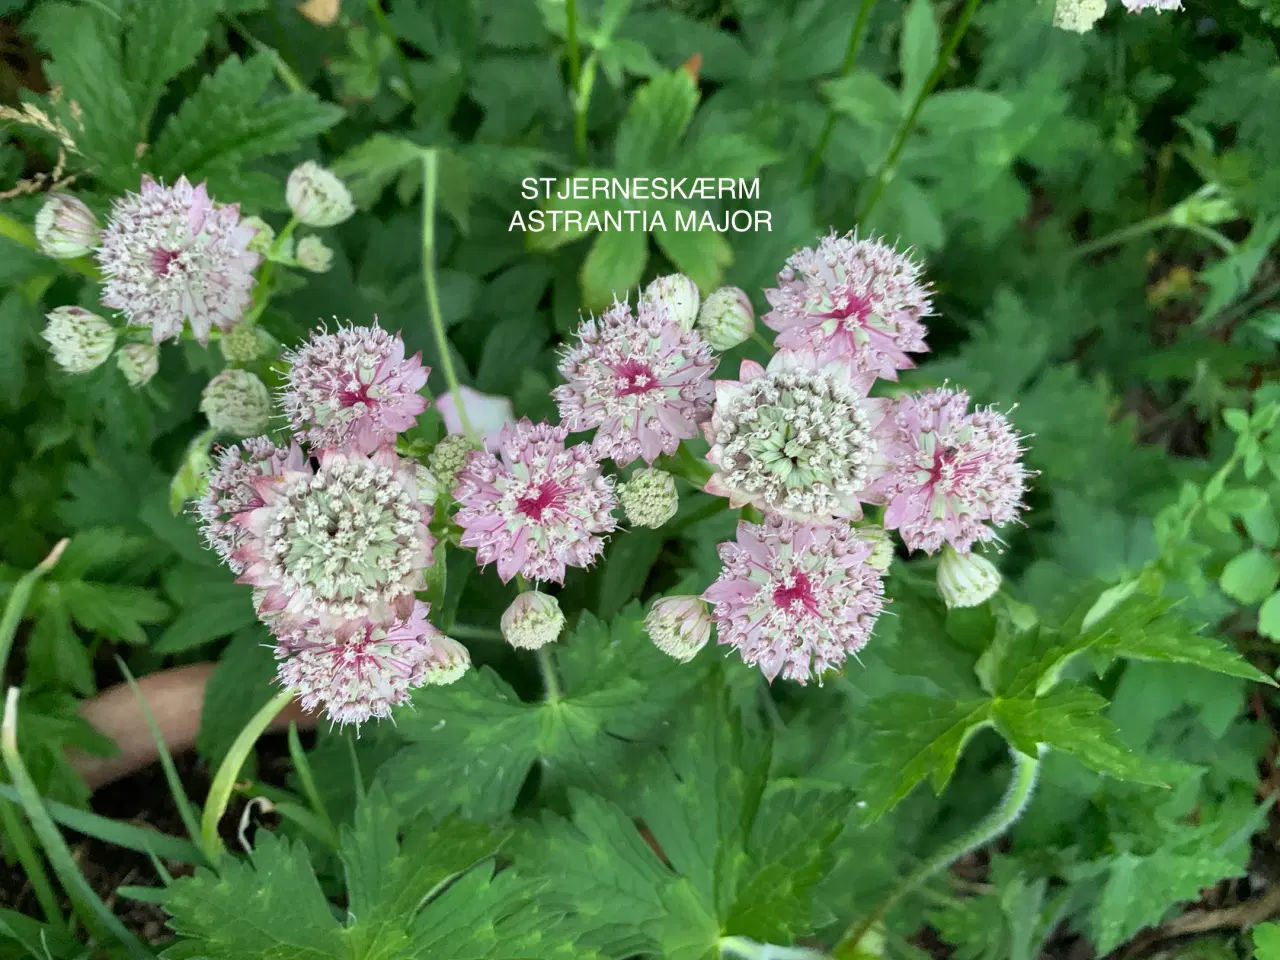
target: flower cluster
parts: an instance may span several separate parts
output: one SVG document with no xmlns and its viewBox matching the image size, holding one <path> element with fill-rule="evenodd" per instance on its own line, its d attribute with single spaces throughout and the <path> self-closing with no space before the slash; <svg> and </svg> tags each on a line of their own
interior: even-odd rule
<svg viewBox="0 0 1280 960">
<path fill-rule="evenodd" d="M 970 411 L 967 393 L 943 388 L 889 399 L 870 396 L 879 380 L 895 381 L 926 348 L 924 318 L 932 314 L 932 294 L 917 260 L 876 238 L 833 234 L 791 256 L 765 297 L 773 309 L 761 318 L 777 335 L 769 365 L 743 360 L 738 379 L 710 380 L 710 349 L 732 349 L 753 335 L 751 301 L 743 291 L 728 287 L 711 293 L 700 312 L 689 285 L 666 278 L 647 287 L 636 315 L 623 303 L 583 326 L 561 369 L 568 382 L 555 392 L 569 429 L 596 428 L 593 449 L 623 465 L 640 456 L 649 464 L 690 438 L 690 422 L 702 428 L 713 472 L 704 489 L 755 515 L 740 522 L 735 541 L 719 545 L 722 573 L 700 597 L 669 597 L 655 604 L 646 621 L 650 636 L 665 653 L 690 660 L 707 640 L 714 620 L 719 640 L 772 680 L 778 676 L 804 683 L 840 666 L 867 643 L 885 601 L 882 579 L 895 554 L 889 531 L 896 531 L 907 550 L 942 551 L 938 591 L 949 606 L 981 604 L 999 588 L 999 573 L 989 561 L 972 555 L 973 546 L 997 540 L 996 528 L 1018 518 L 1028 475 L 1021 462 L 1022 438 L 1004 416 L 991 410 Z M 620 489 L 630 521 L 664 523 L 674 512 L 674 495 L 643 470 Z M 868 507 L 879 511 L 876 524 L 862 522 Z"/>
<path fill-rule="evenodd" d="M 1106 0 L 1057 0 L 1054 10 L 1053 23 L 1056 27 L 1073 32 L 1087 33 L 1106 13 Z M 1182 10 L 1182 0 L 1122 0 L 1124 6 L 1129 13 L 1140 13 L 1146 10 L 1153 10 L 1159 13 Z"/>
<path fill-rule="evenodd" d="M 293 363 L 282 398 L 295 438 L 286 451 L 262 436 L 222 450 L 198 509 L 206 540 L 253 591 L 258 613 L 276 634 L 280 682 L 298 690 L 306 709 L 324 705 L 334 722 L 345 723 L 386 716 L 391 707 L 406 701 L 410 690 L 425 683 L 448 683 L 460 676 L 470 662 L 466 650 L 427 622 L 428 606 L 417 599 L 437 542 L 430 531 L 437 482 L 428 469 L 395 453 L 394 440 L 427 406 L 418 391 L 428 375 L 416 356 L 406 359 L 403 341 L 374 325 L 314 333 L 309 342 L 288 356 Z"/>
</svg>

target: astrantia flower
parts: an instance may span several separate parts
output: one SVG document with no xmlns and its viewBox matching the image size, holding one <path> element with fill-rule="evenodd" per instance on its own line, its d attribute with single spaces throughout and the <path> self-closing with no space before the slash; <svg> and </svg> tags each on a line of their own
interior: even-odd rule
<svg viewBox="0 0 1280 960">
<path fill-rule="evenodd" d="M 230 364 L 244 364 L 249 363 L 272 352 L 276 346 L 274 338 L 265 330 L 257 324 L 242 323 L 237 325 L 220 339 L 219 344 L 224 357 Z"/>
<path fill-rule="evenodd" d="M 983 604 L 998 592 L 1002 581 L 1001 573 L 989 560 L 975 553 L 959 553 L 947 544 L 943 549 L 936 572 L 936 583 L 939 594 L 948 608 L 965 608 Z"/>
<path fill-rule="evenodd" d="M 617 528 L 612 512 L 617 505 L 612 478 L 601 475 L 598 462 L 585 443 L 565 449 L 566 428 L 522 420 L 502 431 L 500 456 L 473 450 L 457 477 L 454 494 L 461 507 L 454 519 L 464 530 L 460 545 L 475 548 L 480 567 L 496 561 L 500 579 L 508 583 L 518 572 L 530 580 L 563 582 L 566 566 L 587 567 L 605 549 L 602 535 Z"/>
<path fill-rule="evenodd" d="M 117 365 L 129 386 L 135 388 L 142 386 L 151 380 L 158 371 L 159 363 L 159 349 L 153 344 L 126 344 L 117 353 Z"/>
<path fill-rule="evenodd" d="M 678 510 L 679 501 L 674 477 L 665 471 L 651 468 L 637 471 L 629 481 L 618 486 L 618 494 L 629 522 L 638 527 L 659 528 L 672 518 Z"/>
<path fill-rule="evenodd" d="M 248 250 L 257 230 L 241 222 L 238 204 L 216 206 L 203 184 L 193 188 L 184 176 L 167 188 L 144 176 L 140 194 L 129 193 L 115 202 L 96 257 L 106 278 L 101 302 L 124 313 L 132 325 L 150 326 L 154 343 L 179 336 L 187 319 L 198 342 L 207 344 L 212 326 L 228 330 L 243 316 L 254 281 L 252 271 L 259 265 L 262 255 Z"/>
<path fill-rule="evenodd" d="M 459 385 L 456 399 L 453 390 L 446 391 L 436 398 L 434 402 L 449 435 L 461 435 L 465 433 L 462 416 L 465 412 L 468 424 L 485 449 L 495 453 L 498 449 L 501 430 L 515 419 L 512 401 L 507 397 L 484 394 L 464 385 Z"/>
<path fill-rule="evenodd" d="M 230 368 L 220 372 L 204 387 L 199 408 L 214 429 L 238 437 L 246 437 L 260 434 L 268 428 L 271 412 L 271 398 L 268 389 L 256 375 L 248 371 Z"/>
<path fill-rule="evenodd" d="M 833 234 L 823 239 L 816 250 L 805 248 L 792 255 L 778 276 L 779 288 L 765 291 L 773 310 L 762 317 L 763 324 L 779 332 L 776 343 L 779 348 L 812 349 L 822 363 L 838 360 L 849 364 L 856 383 L 864 392 L 878 376 L 896 381 L 898 370 L 915 366 L 907 353 L 927 351 L 923 318 L 931 313 L 930 290 L 921 277 L 921 265 L 877 239 L 858 239 L 852 234 L 840 237 Z"/>
<path fill-rule="evenodd" d="M 34 230 L 40 250 L 47 255 L 56 259 L 72 259 L 89 253 L 99 242 L 99 226 L 93 212 L 77 197 L 63 193 L 53 193 L 47 199 L 37 215 L 34 224 Z"/>
<path fill-rule="evenodd" d="M 1123 0 L 1124 5 L 1129 12 L 1134 13 L 1150 9 L 1156 10 L 1158 12 L 1182 10 L 1182 0 Z"/>
<path fill-rule="evenodd" d="M 855 389 L 845 365 L 833 364 L 821 368 L 813 354 L 784 351 L 773 356 L 767 369 L 752 361 L 743 361 L 740 381 L 717 381 L 714 414 L 703 430 L 712 446 L 706 459 L 720 468 L 706 485 L 707 492 L 728 497 L 735 508 L 750 503 L 795 519 L 860 518 L 860 501 L 871 502 L 864 493 L 877 465 L 876 431 L 888 401 L 868 399 Z"/>
<path fill-rule="evenodd" d="M 286 187 L 286 200 L 291 211 L 300 223 L 313 227 L 325 227 L 337 225 L 349 219 L 356 211 L 350 192 L 343 182 L 329 170 L 312 161 L 305 161 L 290 173 Z"/>
<path fill-rule="evenodd" d="M 282 685 L 298 691 L 302 707 L 309 711 L 324 707 L 330 720 L 341 725 L 388 717 L 392 707 L 408 702 L 411 690 L 429 683 L 451 682 L 463 674 L 471 659 L 466 649 L 427 622 L 428 604 L 415 602 L 409 615 L 384 624 L 361 621 L 332 630 L 315 621 L 283 631 L 277 642 L 278 676 Z"/>
<path fill-rule="evenodd" d="M 887 529 L 897 529 L 907 547 L 933 553 L 947 542 L 964 554 L 976 543 L 996 539 L 993 528 L 1017 518 L 1028 475 L 1021 461 L 1021 438 L 1003 415 L 987 409 L 968 413 L 969 396 L 964 392 L 941 388 L 898 398 L 886 420 L 885 453 L 889 466 L 874 486 L 888 504 L 882 521 Z"/>
<path fill-rule="evenodd" d="M 646 632 L 657 647 L 664 653 L 681 662 L 689 662 L 710 639 L 711 621 L 705 601 L 698 597 L 690 596 L 673 596 L 660 599 L 655 602 L 645 620 Z"/>
<path fill-rule="evenodd" d="M 693 330 L 699 311 L 700 294 L 697 286 L 691 278 L 681 273 L 657 277 L 647 285 L 640 299 L 640 307 L 646 306 L 673 321 L 684 331 Z"/>
<path fill-rule="evenodd" d="M 1087 33 L 1098 20 L 1106 14 L 1107 0 L 1057 0 L 1054 12 L 1053 25 L 1061 29 L 1079 33 Z"/>
<path fill-rule="evenodd" d="M 714 367 L 713 352 L 697 333 L 682 330 L 667 315 L 642 301 L 635 316 L 627 303 L 616 302 L 602 317 L 587 319 L 578 330 L 579 343 L 567 350 L 559 369 L 567 382 L 554 390 L 562 420 L 571 432 L 596 428 L 593 448 L 598 458 L 611 458 L 621 467 L 640 457 L 650 464 L 661 454 L 674 454 L 681 441 L 695 437 L 698 424 L 709 416 L 714 389 L 709 379 Z"/>
<path fill-rule="evenodd" d="M 333 250 L 326 245 L 317 236 L 309 235 L 298 241 L 295 256 L 299 267 L 308 271 L 316 273 L 325 273 L 331 268 L 334 257 Z"/>
<path fill-rule="evenodd" d="M 451 495 L 459 472 L 465 464 L 469 453 L 476 448 L 463 434 L 450 434 L 440 440 L 433 449 L 428 458 L 428 465 L 437 480 L 438 489 Z"/>
<path fill-rule="evenodd" d="M 762 525 L 739 522 L 736 541 L 720 544 L 719 551 L 724 567 L 718 579 L 702 596 L 713 604 L 719 643 L 736 647 L 745 663 L 758 666 L 770 682 L 778 675 L 803 683 L 843 664 L 847 656 L 865 647 L 884 604 L 882 574 L 868 562 L 876 546 L 848 524 L 804 524 L 769 515 Z"/>
<path fill-rule="evenodd" d="M 746 341 L 754 331 L 755 322 L 752 304 L 746 293 L 738 287 L 726 286 L 716 290 L 705 299 L 698 313 L 696 328 L 712 348 L 718 351 L 726 351 Z"/>
<path fill-rule="evenodd" d="M 87 373 L 104 363 L 110 356 L 115 344 L 116 332 L 104 319 L 78 306 L 62 306 L 47 314 L 47 323 L 42 335 L 49 344 L 54 361 L 65 371 L 73 374 Z"/>
<path fill-rule="evenodd" d="M 261 478 L 305 470 L 305 458 L 296 443 L 286 450 L 276 446 L 265 437 L 256 437 L 221 449 L 204 494 L 196 505 L 196 511 L 206 542 L 236 574 L 242 572 L 243 564 L 235 559 L 234 553 L 249 535 L 244 527 L 234 522 L 236 515 L 263 506 L 265 502 L 254 483 Z"/>
<path fill-rule="evenodd" d="M 416 590 L 425 586 L 423 571 L 430 561 L 435 542 L 427 529 L 433 510 L 420 499 L 415 465 L 385 447 L 371 457 L 350 449 L 328 449 L 321 452 L 318 470 L 307 466 L 252 480 L 263 505 L 237 515 L 234 521 L 248 533 L 231 556 L 243 569 L 239 582 L 261 587 L 259 613 L 283 615 L 295 621 L 319 619 L 327 626 L 362 618 L 383 622 L 410 615 Z"/>
<path fill-rule="evenodd" d="M 410 427 L 427 406 L 427 399 L 418 392 L 426 383 L 430 369 L 422 366 L 420 353 L 406 359 L 402 337 L 386 332 L 376 324 L 369 326 L 345 326 L 333 333 L 315 332 L 307 343 L 283 357 L 291 365 L 280 401 L 293 429 L 315 448 L 350 445 L 366 454 L 395 439 L 396 435 Z"/>
<path fill-rule="evenodd" d="M 556 598 L 538 591 L 523 591 L 510 605 L 501 617 L 500 626 L 502 635 L 507 642 L 517 649 L 536 650 L 556 640 L 564 627 L 566 620 Z"/>
</svg>

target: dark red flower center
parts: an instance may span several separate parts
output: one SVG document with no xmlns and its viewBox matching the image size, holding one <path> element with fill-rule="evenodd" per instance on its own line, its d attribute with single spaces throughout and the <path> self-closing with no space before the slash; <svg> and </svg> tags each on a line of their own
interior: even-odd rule
<svg viewBox="0 0 1280 960">
<path fill-rule="evenodd" d="M 854 294 L 847 294 L 842 303 L 838 303 L 828 316 L 834 319 L 843 320 L 853 319 L 860 324 L 864 323 L 867 317 L 873 310 L 870 298 Z"/>
<path fill-rule="evenodd" d="M 658 386 L 657 379 L 650 368 L 645 364 L 633 359 L 629 359 L 613 368 L 614 372 L 620 383 L 617 396 L 627 396 L 642 393 L 654 389 Z"/>
<path fill-rule="evenodd" d="M 170 250 L 162 248 L 156 248 L 151 251 L 151 261 L 152 267 L 156 275 L 163 277 L 168 275 L 172 262 L 180 256 L 180 251 Z"/>
<path fill-rule="evenodd" d="M 544 511 L 553 508 L 559 508 L 563 507 L 564 491 L 555 481 L 546 481 L 537 487 L 536 491 L 517 500 L 516 511 L 536 522 L 541 522 Z"/>
<path fill-rule="evenodd" d="M 813 586 L 806 573 L 797 573 L 793 577 L 790 585 L 781 585 L 774 589 L 773 598 L 776 605 L 790 612 L 797 612 L 802 608 L 812 614 L 818 614 L 816 599 L 813 594 Z"/>
<path fill-rule="evenodd" d="M 369 395 L 370 384 L 360 383 L 358 389 L 344 389 L 339 392 L 338 399 L 341 406 L 345 408 L 360 404 L 371 406 L 376 402 Z"/>
</svg>

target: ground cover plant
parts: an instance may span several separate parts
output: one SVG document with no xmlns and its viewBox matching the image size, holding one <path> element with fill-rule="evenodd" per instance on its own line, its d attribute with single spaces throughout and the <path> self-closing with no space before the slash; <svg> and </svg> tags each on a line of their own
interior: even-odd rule
<svg viewBox="0 0 1280 960">
<path fill-rule="evenodd" d="M 1280 65 L 1276 0 L 305 0 L 0 0 L 0 675 L 0 957 L 555 959 L 1280 957 L 1280 820 L 1275 812 L 1280 622 L 1280 399 L 1275 370 L 1280 327 Z"/>
</svg>

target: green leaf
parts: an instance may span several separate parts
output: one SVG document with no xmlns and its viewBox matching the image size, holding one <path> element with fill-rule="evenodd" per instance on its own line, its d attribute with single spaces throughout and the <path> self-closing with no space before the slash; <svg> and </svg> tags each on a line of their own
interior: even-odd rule
<svg viewBox="0 0 1280 960">
<path fill-rule="evenodd" d="M 143 125 L 149 120 L 168 82 L 193 63 L 206 44 L 208 29 L 219 12 L 220 0 L 169 0 L 159 5 L 143 0 L 132 0 L 122 23 L 124 46 L 122 57 L 126 83 L 138 118 Z M 144 127 L 139 132 L 144 139 L 147 132 Z"/>
<path fill-rule="evenodd" d="M 872 128 L 888 128 L 896 126 L 903 114 L 903 105 L 898 93 L 875 74 L 865 70 L 855 70 L 845 77 L 824 83 L 821 89 L 835 111 L 851 117 L 859 123 Z"/>
<path fill-rule="evenodd" d="M 237 736 L 253 715 L 275 695 L 278 689 L 274 686 L 277 664 L 266 628 L 256 624 L 240 631 L 222 653 L 205 689 L 199 732 L 196 743 L 199 751 L 212 768 L 216 769 Z"/>
<path fill-rule="evenodd" d="M 1236 555 L 1225 565 L 1219 581 L 1223 591 L 1243 604 L 1252 605 L 1260 602 L 1272 593 L 1280 580 L 1280 565 L 1271 553 L 1256 549 L 1252 549 Z"/>
<path fill-rule="evenodd" d="M 624 295 L 627 290 L 638 285 L 648 258 L 648 237 L 643 231 L 603 231 L 595 240 L 581 268 L 580 278 L 585 304 L 592 309 L 601 309 L 611 303 L 615 295 Z"/>
<path fill-rule="evenodd" d="M 400 202 L 407 202 L 417 191 L 420 182 L 423 147 L 407 139 L 384 133 L 377 134 L 351 148 L 333 163 L 331 170 L 345 181 L 359 207 L 366 209 L 375 204 L 388 186 L 397 181 L 402 185 L 412 182 L 415 190 L 407 196 L 400 190 Z"/>
<path fill-rule="evenodd" d="M 261 54 L 244 61 L 233 56 L 224 61 L 214 73 L 205 77 L 196 91 L 169 120 L 155 143 L 154 164 L 157 173 L 171 180 L 185 174 L 194 183 L 206 178 L 232 187 L 239 182 L 242 168 L 253 160 L 295 149 L 303 140 L 327 130 L 343 118 L 342 108 L 324 103 L 308 92 L 266 97 L 274 70 L 270 56 Z"/>
<path fill-rule="evenodd" d="M 1265 923 L 1253 928 L 1252 933 L 1255 960 L 1280 960 L 1280 923 Z"/>
<path fill-rule="evenodd" d="M 1274 640 L 1280 640 L 1280 590 L 1266 599 L 1261 606 L 1258 613 L 1258 632 Z"/>
<path fill-rule="evenodd" d="M 1166 787 L 1170 778 L 1185 769 L 1180 765 L 1163 764 L 1138 755 L 1123 743 L 1115 726 L 1105 715 L 1107 700 L 1082 687 L 1071 687 L 1037 698 L 997 699 L 991 709 L 995 728 L 1023 753 L 1036 756 L 1040 743 L 1068 753 L 1090 768 L 1115 778 Z"/>
<path fill-rule="evenodd" d="M 733 249 L 721 234 L 712 230 L 694 230 L 654 229 L 653 236 L 658 245 L 679 271 L 688 275 L 701 290 L 711 290 L 720 284 L 726 267 L 733 262 Z"/>
<path fill-rule="evenodd" d="M 905 105 L 911 104 L 921 91 L 939 56 L 939 34 L 930 0 L 911 0 L 903 21 L 903 32 L 899 56 L 902 75 L 901 102 Z"/>
<path fill-rule="evenodd" d="M 956 89 L 933 94 L 926 99 L 919 114 L 919 124 L 937 134 L 951 134 L 998 126 L 1009 117 L 1013 109 L 1012 103 L 1000 95 L 974 89 Z"/>
<path fill-rule="evenodd" d="M 615 165 L 619 171 L 648 175 L 653 168 L 663 166 L 673 155 L 676 147 L 691 121 L 699 100 L 698 88 L 691 73 L 682 68 L 654 78 L 636 91 L 630 106 L 618 129 L 614 147 Z"/>
</svg>

